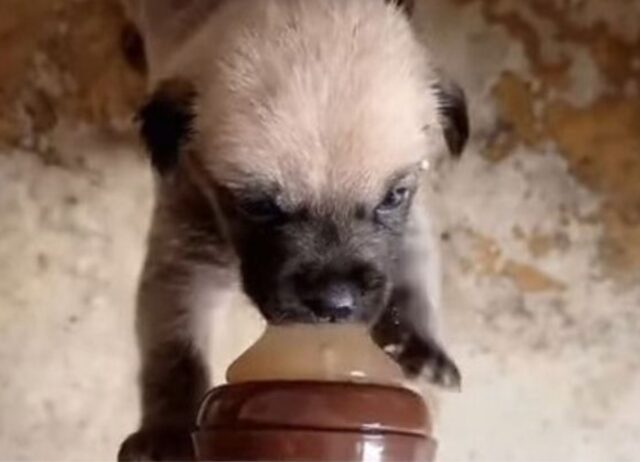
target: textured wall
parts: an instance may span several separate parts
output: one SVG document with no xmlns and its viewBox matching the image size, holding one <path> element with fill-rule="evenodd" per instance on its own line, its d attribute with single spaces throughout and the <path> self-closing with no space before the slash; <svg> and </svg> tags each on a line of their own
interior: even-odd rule
<svg viewBox="0 0 640 462">
<path fill-rule="evenodd" d="M 439 429 L 442 461 L 523 461 L 538 460 L 621 461 L 637 459 L 640 448 L 640 24 L 640 0 L 424 0 L 418 3 L 415 23 L 447 69 L 468 91 L 474 127 L 473 145 L 461 162 L 439 166 L 436 198 L 441 210 L 442 239 L 446 264 L 449 337 L 465 374 L 462 394 L 440 396 Z M 136 365 L 131 325 L 133 295 L 150 204 L 149 176 L 129 126 L 130 115 L 143 93 L 144 83 L 125 63 L 120 50 L 121 14 L 109 0 L 3 0 L 0 4 L 0 218 L 0 459 L 59 460 L 112 459 L 119 439 L 134 426 L 137 412 L 134 379 Z M 259 331 L 259 323 L 245 310 L 217 313 L 217 325 L 244 324 L 244 330 L 216 337 L 212 360 L 223 365 Z"/>
<path fill-rule="evenodd" d="M 462 396 L 449 399 L 453 411 L 443 413 L 447 438 L 458 433 L 460 444 L 445 447 L 452 460 L 636 460 L 640 442 L 640 376 L 638 371 L 640 344 L 640 67 L 640 1 L 552 1 L 486 0 L 476 1 L 424 1 L 420 23 L 446 66 L 469 91 L 475 124 L 475 146 L 470 155 L 449 170 L 440 187 L 446 214 L 444 242 L 448 257 L 448 289 L 452 336 L 463 350 L 466 387 Z"/>
</svg>

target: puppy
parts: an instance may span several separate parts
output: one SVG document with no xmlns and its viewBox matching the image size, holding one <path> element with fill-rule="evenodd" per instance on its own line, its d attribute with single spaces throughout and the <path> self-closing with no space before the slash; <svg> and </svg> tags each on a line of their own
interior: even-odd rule
<svg viewBox="0 0 640 462">
<path fill-rule="evenodd" d="M 446 146 L 454 156 L 461 153 L 469 132 L 463 93 L 451 84 L 444 85 L 428 54 L 413 35 L 407 16 L 410 6 L 376 0 L 129 0 L 126 5 L 143 36 L 148 64 L 151 96 L 139 115 L 142 136 L 156 175 L 156 201 L 148 243 L 148 252 L 139 288 L 136 325 L 141 355 L 142 420 L 140 430 L 122 443 L 119 460 L 180 460 L 192 458 L 189 433 L 199 402 L 209 385 L 204 353 L 207 338 L 205 313 L 226 302 L 230 292 L 242 288 L 268 322 L 277 324 L 295 323 L 357 322 L 369 325 L 375 340 L 412 376 L 423 375 L 444 386 L 459 386 L 460 374 L 438 339 L 434 317 L 437 294 L 438 258 L 419 187 L 424 166 Z"/>
</svg>

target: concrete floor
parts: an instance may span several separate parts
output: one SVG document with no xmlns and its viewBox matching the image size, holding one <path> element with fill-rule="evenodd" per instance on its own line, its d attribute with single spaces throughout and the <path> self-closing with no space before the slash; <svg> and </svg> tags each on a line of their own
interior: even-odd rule
<svg viewBox="0 0 640 462">
<path fill-rule="evenodd" d="M 474 123 L 473 145 L 459 163 L 440 166 L 434 202 L 439 210 L 445 256 L 448 335 L 465 377 L 461 394 L 437 394 L 440 461 L 633 461 L 640 455 L 640 156 L 640 1 L 426 0 L 418 3 L 415 24 L 440 57 L 444 66 L 467 89 Z M 0 117 L 0 460 L 113 460 L 119 441 L 135 426 L 137 417 L 136 362 L 132 326 L 133 298 L 151 202 L 149 173 L 128 121 L 143 92 L 143 82 L 123 62 L 117 40 L 122 18 L 110 0 L 4 0 L 0 5 L 0 46 L 6 59 L 0 59 L 0 104 L 7 109 Z M 260 320 L 240 299 L 229 310 L 216 313 L 214 324 L 219 327 L 211 355 L 219 382 L 225 365 L 260 332 Z"/>
</svg>

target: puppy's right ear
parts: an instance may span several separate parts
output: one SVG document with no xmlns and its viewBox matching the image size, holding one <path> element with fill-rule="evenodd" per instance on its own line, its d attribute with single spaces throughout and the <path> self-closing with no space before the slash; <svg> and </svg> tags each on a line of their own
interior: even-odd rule
<svg viewBox="0 0 640 462">
<path fill-rule="evenodd" d="M 466 145 L 469 138 L 470 128 L 466 98 L 463 90 L 456 84 L 450 80 L 442 78 L 433 87 L 437 101 L 440 120 L 447 145 L 451 154 L 456 157 L 460 156 Z"/>
<path fill-rule="evenodd" d="M 193 86 L 188 82 L 178 79 L 172 79 L 160 83 L 138 114 L 137 118 L 140 123 L 140 134 L 148 150 L 152 166 L 161 174 L 166 174 L 177 164 L 181 149 L 189 141 L 193 133 L 195 92 Z"/>
</svg>

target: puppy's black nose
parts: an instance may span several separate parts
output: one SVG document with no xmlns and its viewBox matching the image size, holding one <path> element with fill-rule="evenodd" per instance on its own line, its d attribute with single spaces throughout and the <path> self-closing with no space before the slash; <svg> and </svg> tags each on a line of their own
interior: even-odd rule
<svg viewBox="0 0 640 462">
<path fill-rule="evenodd" d="M 301 298 L 304 304 L 317 316 L 323 318 L 328 318 L 332 320 L 343 320 L 349 318 L 357 308 L 357 302 L 358 296 L 357 289 L 354 285 L 347 282 L 333 282 L 301 294 Z"/>
</svg>

